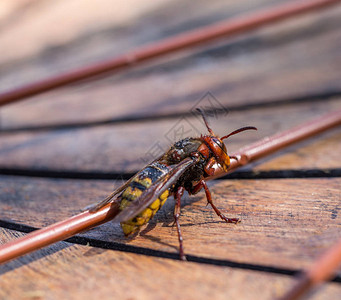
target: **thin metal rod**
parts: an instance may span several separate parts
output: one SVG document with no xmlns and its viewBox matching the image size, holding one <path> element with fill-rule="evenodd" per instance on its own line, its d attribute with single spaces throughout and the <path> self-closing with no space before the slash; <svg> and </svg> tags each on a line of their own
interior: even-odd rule
<svg viewBox="0 0 341 300">
<path fill-rule="evenodd" d="M 70 218 L 41 229 L 32 232 L 23 237 L 0 246 L 0 264 L 6 262 L 54 243 L 68 238 L 76 234 L 109 221 L 117 215 L 119 211 L 117 206 L 108 204 L 96 213 L 83 212 Z"/>
<path fill-rule="evenodd" d="M 3 245 L 0 248 L 0 264 L 46 246 L 55 242 L 63 240 L 72 236 L 80 232 L 88 229 L 110 220 L 116 216 L 118 212 L 118 207 L 108 205 L 94 213 L 85 212 L 63 221 L 33 232 L 23 237 Z M 259 158 L 270 154 L 280 149 L 334 127 L 341 125 L 341 110 L 339 110 L 302 125 L 289 130 L 264 139 L 245 148 L 235 154 L 239 159 L 238 161 L 232 160 L 230 172 L 250 162 Z"/>
<path fill-rule="evenodd" d="M 290 145 L 337 126 L 341 125 L 341 110 L 338 110 L 306 123 L 293 128 L 263 139 L 249 146 L 243 148 L 237 153 L 232 154 L 238 158 L 238 161 L 232 159 L 230 167 L 231 171 L 236 168 L 249 163 Z"/>
<path fill-rule="evenodd" d="M 295 300 L 299 299 L 306 294 L 308 290 L 331 278 L 336 272 L 339 268 L 341 264 L 341 239 L 329 249 L 317 260 L 314 263 L 309 269 L 302 273 L 298 276 L 297 280 L 293 286 L 280 300 Z"/>
<path fill-rule="evenodd" d="M 238 17 L 194 30 L 136 49 L 128 53 L 109 60 L 94 64 L 61 74 L 5 92 L 0 95 L 0 106 L 7 104 L 57 88 L 65 85 L 73 83 L 102 74 L 122 70 L 148 60 L 191 47 L 206 43 L 222 37 L 227 37 L 248 31 L 301 14 L 306 13 L 339 3 L 341 0 L 307 0 L 305 1 L 295 1 L 247 15 Z"/>
</svg>

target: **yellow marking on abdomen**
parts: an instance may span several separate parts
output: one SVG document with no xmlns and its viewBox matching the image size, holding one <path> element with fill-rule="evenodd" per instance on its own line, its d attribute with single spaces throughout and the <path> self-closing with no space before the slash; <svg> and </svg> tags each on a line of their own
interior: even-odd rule
<svg viewBox="0 0 341 300">
<path fill-rule="evenodd" d="M 158 175 L 150 177 L 146 176 L 146 169 L 143 170 L 138 173 L 127 188 L 123 192 L 121 197 L 120 210 L 129 209 L 129 205 L 136 199 L 141 196 L 143 192 L 149 188 L 153 183 L 163 172 L 163 175 L 165 171 L 156 166 L 147 166 L 146 168 L 151 168 L 151 172 L 155 171 Z M 167 199 L 169 195 L 169 191 L 167 189 L 161 196 L 135 217 L 128 221 L 120 223 L 125 235 L 128 235 L 136 231 L 143 225 L 147 223 L 163 205 Z"/>
<path fill-rule="evenodd" d="M 169 191 L 167 190 L 148 207 L 135 217 L 128 221 L 124 222 L 121 223 L 121 226 L 125 235 L 127 235 L 131 234 L 136 231 L 143 225 L 147 223 L 156 213 L 163 205 L 167 199 L 169 195 Z M 122 199 L 122 200 L 121 204 L 120 209 L 122 205 L 122 202 L 127 199 Z"/>
</svg>

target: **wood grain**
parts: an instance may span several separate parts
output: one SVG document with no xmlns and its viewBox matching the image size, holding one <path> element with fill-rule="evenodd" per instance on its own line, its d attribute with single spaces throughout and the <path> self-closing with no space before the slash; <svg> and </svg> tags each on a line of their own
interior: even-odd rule
<svg viewBox="0 0 341 300">
<path fill-rule="evenodd" d="M 208 106 L 213 98 L 215 107 L 232 108 L 228 113 L 210 117 L 211 126 L 220 136 L 244 125 L 255 125 L 260 130 L 237 135 L 226 142 L 229 153 L 264 137 L 289 128 L 341 107 L 340 6 L 254 31 L 238 37 L 158 60 L 120 74 L 50 92 L 20 103 L 1 108 L 0 168 L 23 168 L 27 170 L 128 173 L 138 170 L 154 157 L 158 142 L 165 151 L 173 141 L 184 137 L 176 130 L 183 125 L 187 135 L 195 136 L 205 132 L 203 124 L 194 117 L 180 118 L 196 106 Z M 220 180 L 208 182 L 215 204 L 228 216 L 241 218 L 242 222 L 237 225 L 223 223 L 208 206 L 203 192 L 191 197 L 184 195 L 180 220 L 186 253 L 210 263 L 184 262 L 146 255 L 102 249 L 103 243 L 109 248 L 122 250 L 124 246 L 142 247 L 159 255 L 178 252 L 177 232 L 172 226 L 174 203 L 172 197 L 149 224 L 136 236 L 125 238 L 118 224 L 108 223 L 78 235 L 87 241 L 91 239 L 97 243 L 96 247 L 60 242 L 0 267 L 0 299 L 85 299 L 89 298 L 148 299 L 273 299 L 284 293 L 293 281 L 292 277 L 271 273 L 221 266 L 227 262 L 257 266 L 265 271 L 267 266 L 280 270 L 297 270 L 307 267 L 340 236 L 340 178 L 234 180 Z M 79 66 L 108 58 L 138 46 L 197 27 L 278 3 L 272 0 L 242 1 L 173 1 L 161 0 L 148 4 L 135 4 L 125 11 L 123 6 L 110 11 L 104 1 L 89 15 L 85 15 L 86 5 L 77 6 L 77 15 L 71 6 L 78 1 L 31 2 L 0 19 L 2 54 L 0 58 L 0 91 Z M 85 206 L 101 200 L 124 180 L 79 180 L 0 176 L 0 220 L 5 221 L 0 228 L 0 244 L 24 234 L 7 228 L 11 225 L 19 231 L 20 225 L 42 227 L 76 214 Z M 263 171 L 316 169 L 320 171 L 341 168 L 340 128 L 336 128 L 248 166 L 246 170 Z M 39 131 L 29 127 L 76 122 L 99 122 L 112 120 L 107 125 Z M 340 283 L 329 283 L 308 299 L 339 299 L 341 294 Z M 168 114 L 180 114 L 171 118 L 129 122 L 113 122 L 119 118 Z M 63 5 L 68 5 L 72 20 L 61 22 L 60 26 L 48 26 Z M 26 130 L 11 132 L 5 129 L 21 128 Z"/>
<path fill-rule="evenodd" d="M 340 91 L 341 62 L 340 55 L 340 6 L 317 14 L 312 14 L 296 20 L 274 25 L 269 28 L 259 30 L 228 42 L 217 43 L 211 50 L 203 48 L 201 52 L 193 51 L 186 52 L 186 57 L 168 58 L 158 63 L 143 66 L 124 74 L 56 91 L 36 97 L 31 100 L 9 106 L 2 109 L 2 128 L 56 123 L 60 124 L 72 122 L 108 120 L 119 117 L 176 112 L 188 112 L 207 92 L 211 92 L 222 105 L 231 106 L 262 101 L 271 102 L 281 99 L 300 97 L 322 92 L 327 94 L 335 90 Z M 35 71 L 44 70 L 43 78 L 50 69 L 59 70 L 58 66 L 44 66 Z M 20 82 L 19 74 L 11 75 L 11 82 Z M 32 75 L 20 70 L 20 76 L 25 76 L 31 81 Z M 69 59 L 57 61 L 57 63 L 71 65 Z M 52 58 L 47 57 L 42 63 L 51 63 Z M 4 76 L 8 73 L 4 72 L 3 81 L 6 82 Z M 134 34 L 130 39 L 136 38 Z"/>
<path fill-rule="evenodd" d="M 235 225 L 222 223 L 210 207 L 205 206 L 206 202 L 203 192 L 193 197 L 185 196 L 183 200 L 181 221 L 186 253 L 205 257 L 247 263 L 296 269 L 308 266 L 321 252 L 331 246 L 339 235 L 341 218 L 339 212 L 340 188 L 340 178 L 325 179 L 246 180 L 218 181 L 210 184 L 214 200 L 217 206 L 229 216 L 241 218 L 242 224 Z M 1 219 L 37 227 L 41 227 L 69 217 L 90 203 L 98 201 L 112 190 L 112 182 L 34 179 L 3 177 L 0 183 L 1 189 Z M 174 205 L 170 198 L 164 207 L 137 237 L 125 238 L 118 224 L 107 223 L 82 235 L 104 241 L 122 243 L 176 253 L 178 245 L 176 230 L 172 227 L 173 219 L 172 213 Z"/>
<path fill-rule="evenodd" d="M 253 299 L 255 295 L 262 295 L 262 299 L 273 299 L 283 294 L 292 281 L 290 277 L 259 272 L 234 269 L 225 267 L 213 266 L 149 257 L 133 254 L 103 250 L 85 246 L 73 245 L 64 242 L 60 242 L 54 246 L 1 266 L 0 299 L 86 299 L 90 298 L 113 299 L 205 299 L 209 298 L 220 299 L 232 298 L 245 299 Z M 341 290 L 340 284 L 330 283 L 322 289 L 317 291 L 311 299 L 335 299 L 339 297 Z M 1 243 L 21 235 L 14 231 L 0 229 Z M 240 286 L 245 286 L 241 290 Z"/>
<path fill-rule="evenodd" d="M 0 18 L 2 29 L 1 43 L 4 47 L 4 53 L 0 59 L 0 64 L 5 66 L 9 64 L 20 69 L 36 69 L 34 73 L 53 72 L 53 67 L 65 68 L 70 61 L 74 64 L 97 59 L 101 57 L 116 54 L 126 50 L 130 47 L 155 40 L 185 30 L 191 29 L 220 18 L 228 17 L 242 13 L 245 9 L 254 10 L 260 7 L 268 6 L 277 3 L 273 0 L 255 0 L 252 4 L 244 0 L 236 2 L 232 1 L 214 0 L 209 3 L 199 0 L 196 5 L 190 1 L 174 1 L 160 0 L 149 3 L 136 3 L 129 1 L 123 3 L 104 0 L 99 0 L 96 7 L 77 0 L 71 3 L 67 1 L 46 4 L 28 0 L 17 3 L 3 3 Z M 73 16 L 57 26 L 51 26 L 52 22 L 65 16 L 65 10 Z M 39 70 L 39 66 L 50 66 L 49 70 Z M 17 36 L 27 36 L 26 42 L 21 39 L 16 39 Z M 39 25 L 44 28 L 50 28 L 49 32 L 38 29 Z M 10 46 L 14 44 L 19 46 L 14 49 Z M 114 5 L 116 10 L 109 9 Z M 47 57 L 52 61 L 46 62 Z M 191 14 L 186 13 L 190 10 Z"/>
<path fill-rule="evenodd" d="M 207 131 L 201 121 L 195 117 L 182 119 L 129 124 L 124 124 L 117 126 L 106 126 L 73 130 L 61 130 L 49 132 L 5 134 L 1 135 L 0 154 L 0 167 L 8 167 L 38 169 L 71 170 L 120 173 L 137 171 L 167 150 L 171 143 L 187 136 L 197 136 Z M 225 134 L 237 128 L 247 125 L 252 125 L 258 128 L 257 132 L 252 131 L 239 134 L 226 142 L 229 153 L 236 151 L 241 147 L 265 137 L 300 124 L 328 112 L 341 107 L 341 101 L 337 99 L 324 102 L 316 102 L 309 105 L 303 104 L 250 110 L 243 112 L 237 112 L 211 119 L 211 126 L 217 134 Z M 325 158 L 321 156 L 316 158 L 312 167 L 326 167 Z M 334 154 L 335 166 L 340 166 L 340 156 Z M 296 168 L 300 168 L 300 160 L 296 159 L 295 164 Z M 321 137 L 317 137 L 314 141 L 321 141 Z M 324 151 L 328 151 L 328 142 Z M 306 165 L 303 158 L 301 158 L 302 163 Z M 335 143 L 332 138 L 331 143 Z"/>
</svg>

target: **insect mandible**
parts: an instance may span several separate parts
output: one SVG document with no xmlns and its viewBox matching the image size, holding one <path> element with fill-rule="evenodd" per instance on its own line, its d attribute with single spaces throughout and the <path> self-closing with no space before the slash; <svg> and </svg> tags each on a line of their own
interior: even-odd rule
<svg viewBox="0 0 341 300">
<path fill-rule="evenodd" d="M 202 116 L 209 134 L 194 138 L 187 138 L 180 140 L 172 145 L 168 151 L 142 169 L 122 186 L 116 190 L 101 202 L 90 207 L 88 211 L 93 212 L 98 210 L 109 203 L 117 203 L 120 212 L 114 219 L 115 222 L 120 222 L 124 233 L 127 236 L 139 230 L 141 226 L 147 223 L 163 205 L 169 196 L 173 195 L 175 200 L 174 219 L 178 235 L 180 260 L 187 260 L 184 253 L 183 242 L 179 220 L 180 213 L 181 199 L 185 190 L 191 195 L 196 194 L 203 188 L 208 202 L 219 217 L 227 223 L 239 223 L 238 219 L 225 217 L 214 204 L 210 192 L 206 183 L 206 179 L 223 171 L 227 172 L 230 165 L 230 159 L 238 159 L 228 155 L 223 140 L 233 135 L 246 130 L 257 130 L 257 128 L 252 126 L 243 127 L 232 132 L 220 138 L 213 132 L 208 123 L 204 113 L 201 109 L 197 109 Z"/>
</svg>

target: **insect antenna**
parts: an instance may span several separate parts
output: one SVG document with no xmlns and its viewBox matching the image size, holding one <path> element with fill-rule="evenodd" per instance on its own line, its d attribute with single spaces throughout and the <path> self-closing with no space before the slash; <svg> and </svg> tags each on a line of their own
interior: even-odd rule
<svg viewBox="0 0 341 300">
<path fill-rule="evenodd" d="M 227 135 L 222 137 L 221 140 L 225 139 L 231 136 L 244 131 L 249 130 L 257 130 L 257 128 L 252 126 L 245 126 L 247 127 L 243 127 L 236 130 Z"/>
<path fill-rule="evenodd" d="M 210 127 L 207 120 L 204 110 L 203 110 L 200 108 L 195 109 L 202 115 L 204 122 L 207 128 L 207 129 L 212 136 L 216 136 L 213 131 Z"/>
</svg>

